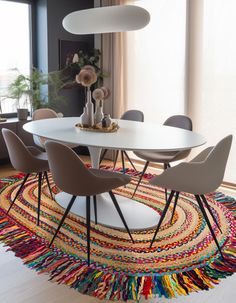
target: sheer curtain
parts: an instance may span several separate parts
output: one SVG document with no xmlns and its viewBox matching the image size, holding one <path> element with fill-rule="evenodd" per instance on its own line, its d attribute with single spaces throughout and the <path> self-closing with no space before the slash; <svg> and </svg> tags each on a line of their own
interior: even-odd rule
<svg viewBox="0 0 236 303">
<path fill-rule="evenodd" d="M 116 39 L 120 35 L 112 34 L 102 37 L 110 42 L 103 44 L 103 50 L 104 64 L 110 64 L 108 69 L 111 76 L 107 79 L 112 85 L 107 85 L 113 89 L 111 112 L 118 118 L 122 112 L 128 109 L 134 108 L 142 110 L 145 115 L 145 121 L 150 121 L 161 123 L 169 116 L 176 114 L 188 114 L 193 120 L 194 131 L 201 133 L 207 140 L 207 145 L 213 145 L 226 135 L 232 132 L 234 139 L 224 180 L 236 184 L 236 124 L 235 120 L 236 106 L 236 38 L 233 30 L 236 26 L 236 0 L 134 0 L 127 3 L 142 6 L 151 13 L 151 22 L 147 27 L 139 31 L 130 32 L 126 34 L 121 34 L 122 39 Z M 125 4 L 121 1 L 105 0 L 110 3 Z M 205 147 L 194 149 L 191 156 L 200 151 Z"/>
<path fill-rule="evenodd" d="M 126 51 L 127 61 L 126 71 L 127 83 L 127 109 L 141 109 L 144 113 L 145 121 L 163 123 L 165 119 L 172 115 L 185 113 L 185 52 L 186 30 L 186 0 L 139 0 L 132 3 L 148 10 L 151 16 L 151 20 L 148 26 L 141 30 L 127 33 Z"/>
<path fill-rule="evenodd" d="M 126 70 L 127 65 L 126 60 L 126 33 L 110 33 L 108 34 L 102 34 L 101 40 L 102 56 L 102 66 L 103 70 L 108 72 L 109 76 L 104 79 L 104 85 L 109 88 L 110 88 L 111 94 L 110 98 L 106 101 L 104 105 L 105 111 L 111 113 L 112 117 L 119 118 L 124 111 L 127 107 L 127 100 L 126 96 L 127 92 L 126 85 L 127 85 Z M 130 0 L 101 0 L 101 6 L 122 5 L 130 3 Z"/>
<path fill-rule="evenodd" d="M 207 139 L 207 145 L 213 145 L 223 137 L 231 133 L 234 137 L 231 151 L 224 180 L 236 184 L 236 124 L 235 120 L 236 108 L 236 40 L 234 30 L 236 27 L 236 0 L 199 0 L 194 8 L 193 12 L 198 18 L 198 22 L 196 22 L 198 34 L 195 40 L 195 47 L 198 51 L 197 55 L 192 57 L 190 52 L 190 61 L 192 61 L 192 76 L 190 89 L 193 91 L 189 96 L 189 113 L 193 120 L 196 131 L 204 135 Z"/>
</svg>

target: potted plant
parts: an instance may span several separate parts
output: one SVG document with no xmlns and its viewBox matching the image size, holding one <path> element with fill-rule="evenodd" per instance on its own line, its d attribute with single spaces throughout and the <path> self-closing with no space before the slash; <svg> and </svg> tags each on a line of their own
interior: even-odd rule
<svg viewBox="0 0 236 303">
<path fill-rule="evenodd" d="M 23 120 L 27 119 L 28 113 L 28 109 L 27 102 L 28 104 L 27 98 L 29 89 L 29 85 L 27 80 L 25 76 L 21 74 L 19 74 L 13 82 L 9 85 L 8 90 L 8 98 L 15 99 L 16 101 L 16 105 L 18 118 L 19 120 Z"/>
<path fill-rule="evenodd" d="M 59 71 L 51 72 L 49 74 L 45 74 L 40 71 L 36 68 L 33 68 L 30 75 L 19 74 L 12 83 L 8 86 L 8 98 L 16 99 L 16 104 L 18 116 L 19 120 L 27 119 L 29 108 L 33 111 L 42 107 L 47 107 L 47 100 L 49 97 L 55 101 L 62 98 L 59 94 L 60 89 L 65 85 L 61 78 L 61 75 Z M 51 95 L 48 97 L 48 90 Z M 47 86 L 50 86 L 50 90 L 49 90 Z"/>
</svg>

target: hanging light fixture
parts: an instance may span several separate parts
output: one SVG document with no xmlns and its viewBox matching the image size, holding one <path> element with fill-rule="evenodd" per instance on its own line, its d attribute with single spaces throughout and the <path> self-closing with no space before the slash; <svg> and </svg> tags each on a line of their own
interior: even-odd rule
<svg viewBox="0 0 236 303">
<path fill-rule="evenodd" d="M 81 34 L 79 35 L 88 34 L 106 33 L 117 32 L 122 32 L 129 31 L 138 30 L 144 27 L 149 23 L 150 19 L 150 14 L 144 9 L 140 7 L 131 5 L 123 5 L 121 6 L 111 6 L 94 8 L 83 10 L 76 11 L 69 14 L 64 18 L 62 23 L 65 30 L 73 34 Z"/>
</svg>

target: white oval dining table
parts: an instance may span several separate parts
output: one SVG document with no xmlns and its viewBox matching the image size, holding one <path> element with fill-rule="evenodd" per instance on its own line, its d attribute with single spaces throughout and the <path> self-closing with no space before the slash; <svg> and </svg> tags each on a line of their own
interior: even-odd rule
<svg viewBox="0 0 236 303">
<path fill-rule="evenodd" d="M 119 127 L 118 131 L 113 133 L 91 132 L 82 130 L 74 126 L 81 121 L 79 117 L 68 117 L 64 118 L 58 118 L 39 120 L 26 123 L 23 127 L 27 132 L 53 140 L 85 146 L 88 146 L 91 160 L 91 164 L 93 168 L 99 168 L 99 162 L 102 149 L 136 150 L 167 151 L 180 150 L 184 150 L 203 145 L 206 141 L 203 136 L 194 132 L 185 130 L 178 128 L 151 123 L 122 120 L 117 120 Z M 119 204 L 128 225 L 131 230 L 147 229 L 156 226 L 160 217 L 158 213 L 148 206 L 126 197 L 116 195 Z M 98 223 L 117 228 L 124 228 L 122 221 L 117 213 L 113 204 L 107 194 L 102 194 L 97 197 L 97 205 Z M 85 197 L 77 197 L 77 203 L 74 204 L 71 211 L 79 216 L 86 217 L 86 208 Z M 55 199 L 62 207 L 66 208 L 69 202 L 71 196 L 63 191 L 56 195 Z M 93 207 L 91 207 L 91 220 L 95 221 Z M 79 182 L 79 180 L 74 180 L 74 182 Z"/>
</svg>

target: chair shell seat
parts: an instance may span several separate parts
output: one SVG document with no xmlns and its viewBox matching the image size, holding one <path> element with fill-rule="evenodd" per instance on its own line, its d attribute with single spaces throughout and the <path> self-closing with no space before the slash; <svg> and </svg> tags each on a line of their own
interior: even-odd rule
<svg viewBox="0 0 236 303">
<path fill-rule="evenodd" d="M 185 151 L 187 152 L 181 151 L 182 152 L 177 151 L 165 152 L 145 151 L 135 151 L 135 155 L 144 160 L 152 162 L 164 163 L 168 162 L 168 163 L 180 160 L 184 158 L 189 155 L 189 150 Z"/>
</svg>

